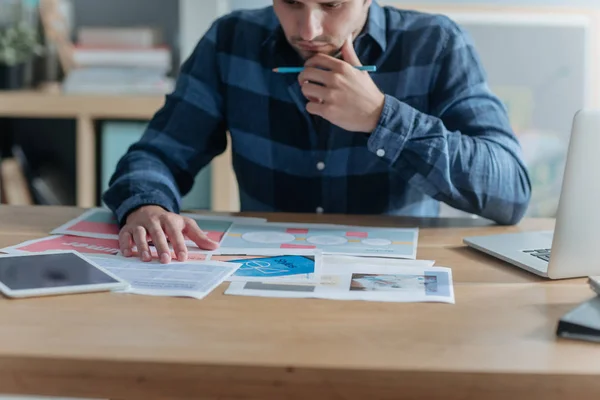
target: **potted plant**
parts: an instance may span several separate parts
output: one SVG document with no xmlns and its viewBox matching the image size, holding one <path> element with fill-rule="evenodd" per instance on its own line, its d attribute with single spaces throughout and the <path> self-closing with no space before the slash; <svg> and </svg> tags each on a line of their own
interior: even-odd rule
<svg viewBox="0 0 600 400">
<path fill-rule="evenodd" d="M 0 29 L 0 89 L 18 89 L 23 86 L 24 78 L 25 65 L 37 55 L 41 54 L 43 48 L 38 39 L 37 30 L 25 22 L 17 22 L 17 23 Z"/>
</svg>

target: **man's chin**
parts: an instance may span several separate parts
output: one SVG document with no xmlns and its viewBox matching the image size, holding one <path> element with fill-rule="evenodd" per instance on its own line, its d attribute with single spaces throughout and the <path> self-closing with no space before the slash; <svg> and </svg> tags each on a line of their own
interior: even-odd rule
<svg viewBox="0 0 600 400">
<path fill-rule="evenodd" d="M 302 49 L 295 47 L 297 48 L 295 48 L 299 55 L 305 60 L 307 60 L 313 57 L 318 54 L 324 54 L 330 56 L 335 57 L 339 54 L 339 50 L 333 50 L 330 48 L 327 49 L 322 51 L 310 51 Z"/>
</svg>

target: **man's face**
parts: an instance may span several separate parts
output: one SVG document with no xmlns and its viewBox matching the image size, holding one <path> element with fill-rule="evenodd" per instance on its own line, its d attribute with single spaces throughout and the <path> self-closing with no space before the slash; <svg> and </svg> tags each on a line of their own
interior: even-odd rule
<svg viewBox="0 0 600 400">
<path fill-rule="evenodd" d="M 305 60 L 319 53 L 333 55 L 337 54 L 344 43 L 352 33 L 354 37 L 359 34 L 365 23 L 372 0 L 274 0 L 274 10 L 282 26 L 288 41 Z"/>
</svg>

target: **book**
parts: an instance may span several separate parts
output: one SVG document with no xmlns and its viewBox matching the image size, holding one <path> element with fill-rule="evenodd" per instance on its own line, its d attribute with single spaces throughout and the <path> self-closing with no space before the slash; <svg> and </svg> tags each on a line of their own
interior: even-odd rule
<svg viewBox="0 0 600 400">
<path fill-rule="evenodd" d="M 159 70 L 165 73 L 169 72 L 172 68 L 172 55 L 170 49 L 166 47 L 144 48 L 138 48 L 134 49 L 130 48 L 94 47 L 87 47 L 76 45 L 73 51 L 73 59 L 77 68 L 94 67 L 118 67 L 149 68 Z"/>
<path fill-rule="evenodd" d="M 2 160 L 0 164 L 0 173 L 2 177 L 3 188 L 5 203 L 9 205 L 33 205 L 34 203 L 27 179 L 17 160 L 13 156 Z"/>
<path fill-rule="evenodd" d="M 152 48 L 160 45 L 163 39 L 160 30 L 149 27 L 96 27 L 84 26 L 78 29 L 77 40 L 79 46 L 88 47 L 136 48 Z"/>
</svg>

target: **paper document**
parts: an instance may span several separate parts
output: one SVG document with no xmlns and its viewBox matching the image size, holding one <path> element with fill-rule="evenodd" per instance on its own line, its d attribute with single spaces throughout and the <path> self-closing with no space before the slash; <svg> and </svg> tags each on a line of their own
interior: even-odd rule
<svg viewBox="0 0 600 400">
<path fill-rule="evenodd" d="M 264 280 L 291 281 L 314 281 L 316 275 L 320 275 L 322 266 L 322 256 L 320 251 L 310 250 L 297 250 L 284 252 L 275 250 L 264 250 L 259 252 L 251 251 L 240 254 L 230 254 L 226 252 L 210 255 L 208 259 L 226 262 L 242 263 L 240 267 L 232 276 L 227 279 L 230 281 L 260 281 Z"/>
<path fill-rule="evenodd" d="M 121 255 L 118 239 L 106 239 L 67 235 L 54 235 L 48 237 L 27 241 L 17 245 L 4 248 L 0 250 L 8 254 L 18 254 L 35 253 L 47 251 L 74 250 L 81 253 L 102 256 L 112 256 Z M 210 252 L 196 250 L 198 251 L 188 251 L 188 256 L 187 261 L 193 261 L 206 260 L 207 256 Z M 157 250 L 154 246 L 148 246 L 153 259 L 160 260 Z M 133 258 L 140 258 L 136 247 L 134 245 L 133 252 Z M 176 256 L 171 246 L 171 254 L 172 260 L 176 260 Z"/>
<path fill-rule="evenodd" d="M 114 256 L 120 252 L 118 239 L 106 239 L 65 235 L 54 235 L 48 237 L 27 241 L 20 244 L 2 249 L 0 251 L 10 254 L 17 254 L 36 253 L 48 251 L 71 250 L 86 254 Z"/>
<path fill-rule="evenodd" d="M 324 254 L 322 258 L 322 274 L 328 275 L 337 274 L 343 274 L 356 268 L 361 266 L 365 268 L 382 266 L 387 267 L 400 267 L 404 268 L 409 267 L 417 267 L 424 268 L 433 266 L 436 261 L 426 260 L 411 260 L 396 258 L 384 258 L 374 257 L 352 256 L 329 254 Z"/>
<path fill-rule="evenodd" d="M 386 228 L 334 225 L 273 223 L 253 224 L 234 223 L 226 234 L 221 244 L 222 249 L 280 249 L 284 250 L 303 249 L 319 249 L 325 254 L 341 254 L 416 259 L 418 237 L 418 228 Z"/>
<path fill-rule="evenodd" d="M 144 262 L 138 259 L 131 259 L 118 256 L 113 258 L 92 256 L 88 257 L 120 278 L 128 282 L 131 287 L 123 292 L 136 294 L 158 296 L 190 297 L 198 299 L 202 299 L 234 273 L 241 264 L 212 261 L 190 262 L 175 262 L 168 264 L 161 264 L 157 261 L 149 262 Z"/>
<path fill-rule="evenodd" d="M 118 239 L 119 229 L 118 223 L 114 215 L 110 210 L 102 208 L 94 208 L 85 212 L 78 217 L 52 230 L 51 234 L 59 235 L 57 234 L 109 239 Z M 210 239 L 220 243 L 224 235 L 235 221 L 258 223 L 262 222 L 262 219 L 239 217 L 226 217 L 208 216 L 196 214 L 181 214 L 195 220 L 202 231 L 204 231 Z M 191 247 L 198 247 L 189 239 L 186 243 Z"/>
<path fill-rule="evenodd" d="M 453 304 L 455 302 L 451 270 L 443 267 L 390 267 L 364 264 L 355 266 L 345 273 L 326 275 L 321 275 L 319 283 L 315 284 L 307 283 L 285 283 L 264 281 L 260 282 L 232 282 L 224 294 L 231 295 L 288 298 L 312 298 L 338 300 L 353 300 L 391 302 L 440 302 Z"/>
</svg>

